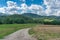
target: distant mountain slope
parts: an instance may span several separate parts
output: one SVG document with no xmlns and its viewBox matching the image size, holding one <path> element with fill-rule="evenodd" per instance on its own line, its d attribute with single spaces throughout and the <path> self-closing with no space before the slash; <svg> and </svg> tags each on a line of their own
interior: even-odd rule
<svg viewBox="0 0 60 40">
<path fill-rule="evenodd" d="M 45 18 L 43 19 L 48 18 L 59 19 L 60 19 L 60 16 L 43 16 L 31 13 L 25 13 L 21 15 L 32 18 Z"/>
<path fill-rule="evenodd" d="M 25 13 L 21 15 L 33 18 L 40 18 L 41 16 L 36 14 L 30 13 Z"/>
<path fill-rule="evenodd" d="M 16 14 L 16 15 L 14 14 L 13 15 L 7 14 L 7 13 L 0 13 L 0 16 L 13 16 L 13 17 L 17 17 L 17 18 L 20 17 L 21 18 L 21 16 L 27 17 L 31 19 L 31 18 L 53 18 L 53 19 L 60 19 L 60 16 L 53 16 L 52 14 L 51 16 L 41 16 L 41 15 L 38 15 L 33 13 Z M 17 17 L 18 16 L 18 17 Z"/>
<path fill-rule="evenodd" d="M 0 13 L 0 16 L 8 16 L 10 14 L 4 13 Z"/>
</svg>

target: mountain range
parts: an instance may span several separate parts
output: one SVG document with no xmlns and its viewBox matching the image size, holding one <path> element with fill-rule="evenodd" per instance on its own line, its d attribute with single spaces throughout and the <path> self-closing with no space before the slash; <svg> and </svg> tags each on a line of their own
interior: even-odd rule
<svg viewBox="0 0 60 40">
<path fill-rule="evenodd" d="M 16 14 L 19 15 L 20 15 L 31 18 L 55 18 L 60 19 L 60 16 L 43 16 L 32 13 L 25 13 L 21 14 Z M 0 12 L 0 16 L 9 16 L 11 14 L 1 13 Z M 14 14 L 13 13 L 13 15 L 14 15 Z"/>
</svg>

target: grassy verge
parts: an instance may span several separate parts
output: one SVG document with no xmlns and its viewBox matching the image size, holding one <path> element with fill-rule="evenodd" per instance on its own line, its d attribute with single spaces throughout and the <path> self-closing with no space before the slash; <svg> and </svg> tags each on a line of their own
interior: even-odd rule
<svg viewBox="0 0 60 40">
<path fill-rule="evenodd" d="M 31 35 L 35 34 L 34 30 L 32 29 L 30 29 L 29 32 L 30 36 Z"/>
<path fill-rule="evenodd" d="M 25 28 L 33 27 L 37 24 L 3 24 L 1 25 L 0 26 L 0 39 L 7 35 L 8 35 L 18 30 Z"/>
<path fill-rule="evenodd" d="M 30 35 L 35 34 L 33 36 L 37 38 L 39 40 L 60 40 L 60 26 L 56 25 L 42 25 L 41 27 L 41 25 L 37 27 L 33 27 L 30 31 L 29 29 L 29 33 Z"/>
</svg>

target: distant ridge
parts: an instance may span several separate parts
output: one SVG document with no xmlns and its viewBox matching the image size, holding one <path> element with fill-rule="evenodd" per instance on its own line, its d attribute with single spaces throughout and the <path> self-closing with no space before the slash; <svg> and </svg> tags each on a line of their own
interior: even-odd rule
<svg viewBox="0 0 60 40">
<path fill-rule="evenodd" d="M 38 18 L 42 16 L 32 13 L 25 13 L 21 15 L 33 18 Z"/>
</svg>

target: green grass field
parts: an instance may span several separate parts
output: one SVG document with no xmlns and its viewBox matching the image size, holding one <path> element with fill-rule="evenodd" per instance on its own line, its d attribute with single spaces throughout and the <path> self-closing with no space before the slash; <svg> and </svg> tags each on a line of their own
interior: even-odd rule
<svg viewBox="0 0 60 40">
<path fill-rule="evenodd" d="M 4 38 L 3 37 L 8 35 L 18 30 L 25 28 L 27 28 L 35 26 L 37 24 L 3 24 L 1 25 L 0 26 L 0 38 Z"/>
</svg>

